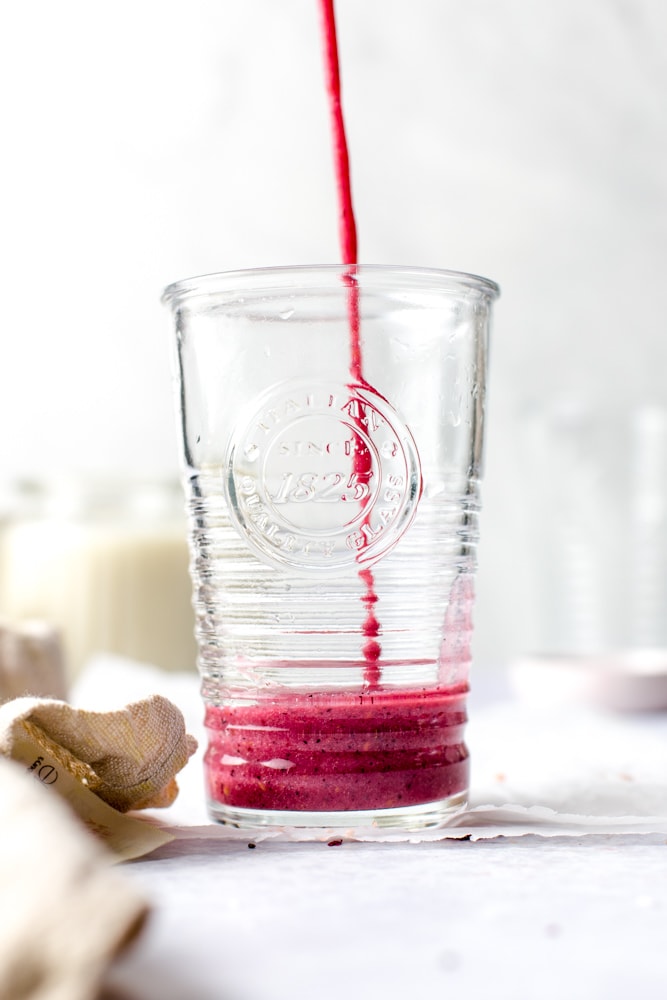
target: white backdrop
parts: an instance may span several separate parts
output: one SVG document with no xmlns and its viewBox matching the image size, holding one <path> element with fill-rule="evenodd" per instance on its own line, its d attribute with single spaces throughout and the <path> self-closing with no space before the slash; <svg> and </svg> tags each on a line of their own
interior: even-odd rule
<svg viewBox="0 0 667 1000">
<path fill-rule="evenodd" d="M 5 9 L 0 41 L 2 342 L 0 361 L 1 477 L 81 470 L 171 472 L 177 465 L 168 358 L 168 321 L 158 297 L 165 283 L 188 275 L 246 266 L 338 260 L 332 165 L 315 0 L 118 0 L 110 5 L 78 0 L 37 0 Z M 667 65 L 664 60 L 667 8 L 660 0 L 402 0 L 337 0 L 342 70 L 362 262 L 412 264 L 475 271 L 501 283 L 493 346 L 477 643 L 480 663 L 499 663 L 525 645 L 530 585 L 524 578 L 522 534 L 531 473 L 518 459 L 514 445 L 523 408 L 564 394 L 591 393 L 612 405 L 638 397 L 665 398 L 667 351 L 661 293 L 667 261 Z"/>
</svg>

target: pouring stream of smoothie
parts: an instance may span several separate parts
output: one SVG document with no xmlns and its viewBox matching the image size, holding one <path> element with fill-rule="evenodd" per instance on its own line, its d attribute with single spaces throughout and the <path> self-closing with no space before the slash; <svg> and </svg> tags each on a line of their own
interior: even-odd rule
<svg viewBox="0 0 667 1000">
<path fill-rule="evenodd" d="M 349 159 L 341 98 L 340 75 L 334 4 L 333 0 L 320 0 L 324 44 L 326 83 L 329 101 L 339 212 L 339 233 L 342 262 L 349 267 L 343 278 L 348 289 L 348 316 L 350 335 L 350 353 L 349 370 L 351 387 L 369 387 L 363 375 L 359 310 L 359 290 L 356 277 L 357 255 L 357 232 L 352 200 Z M 365 589 L 362 601 L 367 611 L 362 630 L 366 641 L 362 648 L 364 659 L 364 681 L 370 689 L 378 688 L 381 677 L 380 660 L 381 646 L 377 640 L 381 628 L 373 609 L 377 601 L 373 574 L 370 569 L 363 569 L 358 573 Z M 367 481 L 371 466 L 370 455 L 358 451 L 354 458 L 353 471 L 362 485 Z"/>
<path fill-rule="evenodd" d="M 280 683 L 263 690 L 236 691 L 207 704 L 206 723 L 209 741 L 205 762 L 210 803 L 215 818 L 237 825 L 270 822 L 290 824 L 297 812 L 306 826 L 337 813 L 348 826 L 350 814 L 360 814 L 365 824 L 376 822 L 371 813 L 415 809 L 430 824 L 440 819 L 442 804 L 462 803 L 468 783 L 468 754 L 464 741 L 466 680 L 398 687 L 383 677 L 375 579 L 360 550 L 356 564 L 363 618 L 359 636 L 361 657 L 355 656 L 353 665 L 363 665 L 363 690 L 309 686 L 294 689 Z M 333 0 L 320 0 L 338 196 L 342 276 L 349 332 L 347 389 L 352 399 L 361 401 L 348 411 L 352 422 L 357 424 L 360 443 L 366 438 L 362 404 L 365 393 L 373 397 L 379 393 L 365 378 L 361 337 L 356 228 L 352 202 L 348 153 L 341 103 L 339 66 Z M 369 483 L 373 473 L 373 460 L 368 447 L 355 448 L 348 482 L 362 533 L 370 528 Z M 458 662 L 467 660 L 468 600 L 453 600 L 440 659 L 450 673 Z M 406 659 L 402 665 L 408 672 L 421 661 Z M 313 673 L 323 664 L 312 662 Z"/>
</svg>

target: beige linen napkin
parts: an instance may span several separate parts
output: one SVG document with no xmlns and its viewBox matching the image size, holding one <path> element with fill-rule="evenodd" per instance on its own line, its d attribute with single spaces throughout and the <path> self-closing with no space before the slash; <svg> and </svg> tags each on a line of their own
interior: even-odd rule
<svg viewBox="0 0 667 1000">
<path fill-rule="evenodd" d="M 65 798 L 84 822 L 102 837 L 113 850 L 123 858 L 138 857 L 173 838 L 149 823 L 120 815 L 130 810 L 168 806 L 179 793 L 175 777 L 196 749 L 196 741 L 186 733 L 184 719 L 179 709 L 164 697 L 154 695 L 118 710 L 108 712 L 86 711 L 54 699 L 17 698 L 0 706 L 0 754 L 23 764 L 30 774 Z"/>
<path fill-rule="evenodd" d="M 110 961 L 139 931 L 149 910 L 145 902 L 108 866 L 115 860 L 140 857 L 174 838 L 154 824 L 125 814 L 130 810 L 169 805 L 179 793 L 175 778 L 196 748 L 196 741 L 187 734 L 180 709 L 159 694 L 111 712 L 77 710 L 58 697 L 36 697 L 46 695 L 65 697 L 61 653 L 57 636 L 47 626 L 11 628 L 0 625 L 0 766 L 0 1000 L 93 1000 L 98 996 L 102 977 Z M 34 697 L 15 697 L 30 692 Z M 114 853 L 105 851 L 102 840 Z"/>
<path fill-rule="evenodd" d="M 0 999 L 5 1000 L 91 1000 L 98 996 L 101 979 L 111 959 L 131 941 L 143 925 L 149 908 L 128 882 L 109 867 L 114 858 L 81 825 L 56 795 L 17 764 L 0 759 Z"/>
</svg>

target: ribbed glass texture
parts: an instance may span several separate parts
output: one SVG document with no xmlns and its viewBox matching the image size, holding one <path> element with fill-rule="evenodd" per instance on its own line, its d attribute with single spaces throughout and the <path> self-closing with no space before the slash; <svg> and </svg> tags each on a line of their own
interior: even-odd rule
<svg viewBox="0 0 667 1000">
<path fill-rule="evenodd" d="M 296 823 L 300 813 L 334 825 L 351 824 L 350 813 L 384 825 L 432 822 L 465 799 L 468 754 L 463 742 L 478 528 L 488 329 L 496 285 L 472 275 L 391 267 L 308 267 L 268 269 L 194 279 L 172 286 L 164 293 L 175 319 L 175 367 L 189 520 L 194 609 L 208 730 L 207 772 L 212 815 L 237 825 Z"/>
<path fill-rule="evenodd" d="M 219 497 L 219 473 L 198 476 L 192 481 L 190 503 L 193 549 L 194 602 L 205 696 L 214 702 L 219 696 L 221 682 L 236 689 L 260 687 L 273 683 L 330 688 L 363 684 L 364 584 L 355 567 L 336 577 L 301 576 L 278 572 L 262 562 L 245 545 Z M 407 685 L 462 682 L 468 677 L 471 598 L 478 532 L 478 493 L 475 481 L 468 492 L 422 497 L 414 522 L 399 544 L 374 567 L 375 614 L 380 625 L 381 665 L 384 683 Z M 446 640 L 461 651 L 456 663 L 440 663 L 447 611 L 451 616 Z"/>
</svg>

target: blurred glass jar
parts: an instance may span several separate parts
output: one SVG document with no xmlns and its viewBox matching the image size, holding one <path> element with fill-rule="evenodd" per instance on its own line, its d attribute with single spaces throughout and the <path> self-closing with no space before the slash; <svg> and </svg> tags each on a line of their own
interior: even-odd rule
<svg viewBox="0 0 667 1000">
<path fill-rule="evenodd" d="M 623 710 L 667 710 L 667 407 L 647 400 L 629 405 L 618 399 L 612 405 L 590 399 L 560 399 L 525 417 L 523 429 L 524 460 L 523 493 L 517 505 L 525 554 L 524 649 L 509 669 L 517 691 L 532 701 L 552 706 L 575 700 Z"/>
<path fill-rule="evenodd" d="M 196 652 L 182 492 L 178 482 L 95 478 L 44 482 L 26 480 L 5 488 L 0 504 L 0 617 L 10 623 L 37 618 L 55 626 L 62 635 L 68 677 L 76 677 L 90 656 L 105 651 L 171 670 L 195 669 Z"/>
<path fill-rule="evenodd" d="M 595 655 L 646 650 L 662 650 L 667 661 L 667 409 L 647 403 L 627 408 L 618 404 L 613 408 L 576 400 L 563 400 L 525 420 L 526 466 L 529 472 L 525 487 L 523 521 L 529 548 L 530 589 L 537 603 L 530 617 L 534 630 L 532 649 L 559 655 Z"/>
</svg>

